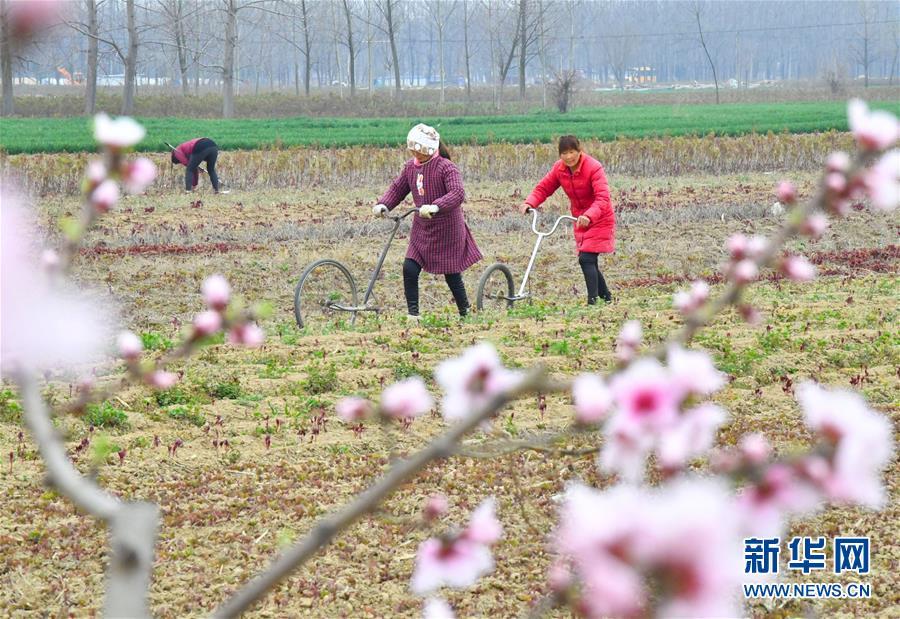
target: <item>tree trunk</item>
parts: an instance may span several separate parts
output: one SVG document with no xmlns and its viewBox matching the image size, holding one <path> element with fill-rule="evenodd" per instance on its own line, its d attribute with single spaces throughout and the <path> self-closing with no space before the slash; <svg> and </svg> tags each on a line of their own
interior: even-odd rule
<svg viewBox="0 0 900 619">
<path fill-rule="evenodd" d="M 437 4 L 438 15 L 437 16 L 438 40 L 439 65 L 440 93 L 440 97 L 439 102 L 442 107 L 445 103 L 445 74 L 444 51 L 444 29 L 443 18 L 441 14 L 441 3 L 440 0 Z"/>
<path fill-rule="evenodd" d="M 9 26 L 8 25 L 7 15 L 9 8 L 9 4 L 8 0 L 0 0 L 0 66 L 0 73 L 2 73 L 2 88 L 3 92 L 2 109 L 2 114 L 6 116 L 13 115 L 14 109 L 12 67 L 12 61 Z"/>
<path fill-rule="evenodd" d="M 396 41 L 395 24 L 393 16 L 393 10 L 394 0 L 386 0 L 385 4 L 386 8 L 385 14 L 393 65 L 395 82 L 395 95 L 398 99 L 402 97 L 401 84 L 401 77 L 398 53 Z"/>
<path fill-rule="evenodd" d="M 526 73 L 527 51 L 527 0 L 519 0 L 519 21 L 518 19 L 520 48 L 519 61 L 519 92 L 520 98 L 524 103 L 526 96 Z"/>
<path fill-rule="evenodd" d="M 96 105 L 98 62 L 98 41 L 99 29 L 97 13 L 97 5 L 96 0 L 86 0 L 86 4 L 88 20 L 88 31 L 87 72 L 85 86 L 86 87 L 84 113 L 89 116 L 94 114 Z"/>
<path fill-rule="evenodd" d="M 237 40 L 237 7 L 234 0 L 226 0 L 226 26 L 224 51 L 223 78 L 223 118 L 231 118 L 234 114 L 234 71 L 235 51 Z"/>
<path fill-rule="evenodd" d="M 299 52 L 296 45 L 296 20 L 291 19 L 292 29 L 292 43 L 294 43 L 294 56 L 293 60 L 295 95 L 299 97 L 300 92 L 299 77 L 299 60 L 297 56 Z"/>
<path fill-rule="evenodd" d="M 137 57 L 138 49 L 138 34 L 135 22 L 135 7 L 134 0 L 126 0 L 127 29 L 129 42 L 128 51 L 126 58 L 125 78 L 123 100 L 121 111 L 122 115 L 133 115 L 134 101 Z"/>
<path fill-rule="evenodd" d="M 184 32 L 183 15 L 183 4 L 182 0 L 176 0 L 175 21 L 175 33 L 177 52 L 180 74 L 181 88 L 183 97 L 189 95 L 189 87 L 188 66 L 186 48 L 186 37 Z"/>
<path fill-rule="evenodd" d="M 343 5 L 347 28 L 347 39 L 349 58 L 348 65 L 348 69 L 350 92 L 350 98 L 354 100 L 356 87 L 355 74 L 355 59 L 356 53 L 352 25 L 352 15 L 348 0 L 343 0 Z"/>
<path fill-rule="evenodd" d="M 374 97 L 373 56 L 371 26 L 371 3 L 367 2 L 366 7 L 367 14 L 366 25 L 367 51 L 368 94 L 370 99 Z"/>
<path fill-rule="evenodd" d="M 698 31 L 700 36 L 701 44 L 711 67 L 715 85 L 716 99 L 716 103 L 720 104 L 719 88 L 717 78 L 716 69 L 704 40 L 700 19 L 699 7 L 697 7 L 695 11 L 695 15 L 698 27 Z"/>
<path fill-rule="evenodd" d="M 464 14 L 464 51 L 465 63 L 466 85 L 466 94 L 467 102 L 471 103 L 472 98 L 471 85 L 471 72 L 470 65 L 471 55 L 469 45 L 469 23 L 468 0 L 464 0 L 463 4 Z"/>
<path fill-rule="evenodd" d="M 310 94 L 311 66 L 311 45 L 309 27 L 309 17 L 307 4 L 306 0 L 301 0 L 302 23 L 304 36 L 304 55 L 305 59 L 304 74 L 304 93 L 308 98 Z"/>
</svg>

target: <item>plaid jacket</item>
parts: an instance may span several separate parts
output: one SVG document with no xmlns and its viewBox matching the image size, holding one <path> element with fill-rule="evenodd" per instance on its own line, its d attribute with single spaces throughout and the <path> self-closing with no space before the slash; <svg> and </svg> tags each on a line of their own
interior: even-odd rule
<svg viewBox="0 0 900 619">
<path fill-rule="evenodd" d="M 424 164 L 418 166 L 415 158 L 408 161 L 400 174 L 379 201 L 392 210 L 411 193 L 416 207 L 431 204 L 437 205 L 440 210 L 429 219 L 423 218 L 415 213 L 406 257 L 415 260 L 425 271 L 435 274 L 460 273 L 480 260 L 482 256 L 464 219 L 462 204 L 466 198 L 459 170 L 451 161 L 436 155 Z"/>
</svg>

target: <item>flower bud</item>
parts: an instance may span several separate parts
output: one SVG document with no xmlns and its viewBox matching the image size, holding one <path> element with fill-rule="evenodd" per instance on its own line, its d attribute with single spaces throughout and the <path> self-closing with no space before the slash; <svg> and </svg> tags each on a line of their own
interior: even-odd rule
<svg viewBox="0 0 900 619">
<path fill-rule="evenodd" d="M 118 335 L 117 342 L 118 350 L 121 357 L 129 361 L 136 360 L 144 348 L 139 337 L 130 331 L 123 331 Z"/>
<path fill-rule="evenodd" d="M 781 203 L 790 205 L 795 203 L 797 199 L 797 194 L 796 187 L 790 181 L 784 180 L 778 184 L 776 192 L 778 199 Z"/>
</svg>

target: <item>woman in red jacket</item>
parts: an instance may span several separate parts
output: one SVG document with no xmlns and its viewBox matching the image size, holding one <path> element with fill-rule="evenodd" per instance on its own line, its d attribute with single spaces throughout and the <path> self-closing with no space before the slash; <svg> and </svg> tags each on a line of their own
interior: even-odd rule
<svg viewBox="0 0 900 619">
<path fill-rule="evenodd" d="M 185 191 L 191 191 L 197 186 L 199 178 L 199 164 L 206 162 L 206 169 L 215 193 L 219 193 L 219 182 L 215 167 L 218 154 L 218 148 L 215 142 L 209 138 L 202 137 L 193 139 L 183 143 L 173 150 L 171 154 L 171 160 L 173 164 L 181 164 L 186 166 L 185 179 Z"/>
<path fill-rule="evenodd" d="M 558 147 L 560 159 L 519 207 L 523 215 L 529 208 L 537 208 L 561 186 L 569 198 L 572 215 L 577 218 L 574 230 L 579 263 L 585 278 L 589 305 L 595 304 L 598 296 L 608 303 L 612 297 L 602 273 L 599 269 L 598 258 L 599 253 L 612 253 L 615 248 L 615 220 L 604 170 L 600 163 L 582 151 L 576 136 L 568 135 L 560 138 Z"/>
</svg>

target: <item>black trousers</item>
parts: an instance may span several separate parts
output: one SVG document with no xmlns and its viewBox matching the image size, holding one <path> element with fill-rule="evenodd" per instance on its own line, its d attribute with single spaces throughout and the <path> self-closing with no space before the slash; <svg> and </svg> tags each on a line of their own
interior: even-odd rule
<svg viewBox="0 0 900 619">
<path fill-rule="evenodd" d="M 409 315 L 419 316 L 419 278 L 422 268 L 416 261 L 406 257 L 403 266 L 403 276 L 405 296 Z M 464 316 L 468 314 L 469 305 L 463 279 L 460 273 L 444 274 L 445 279 L 452 294 L 460 315 Z"/>
<path fill-rule="evenodd" d="M 585 279 L 588 296 L 588 304 L 591 305 L 595 304 L 598 296 L 607 302 L 611 301 L 612 297 L 602 273 L 599 269 L 598 258 L 599 253 L 585 252 L 580 252 L 578 260 Z"/>
<path fill-rule="evenodd" d="M 186 189 L 191 190 L 194 184 L 194 178 L 198 173 L 198 167 L 201 163 L 206 162 L 206 170 L 209 176 L 213 189 L 218 193 L 219 187 L 218 177 L 215 168 L 218 152 L 217 146 L 211 139 L 203 138 L 196 143 L 186 168 L 185 183 Z"/>
</svg>

